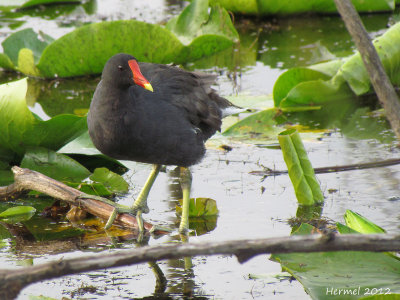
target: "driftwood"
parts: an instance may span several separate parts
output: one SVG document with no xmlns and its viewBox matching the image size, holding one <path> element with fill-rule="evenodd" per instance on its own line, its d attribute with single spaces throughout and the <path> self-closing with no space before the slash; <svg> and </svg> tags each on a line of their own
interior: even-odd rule
<svg viewBox="0 0 400 300">
<path fill-rule="evenodd" d="M 380 102 L 384 109 L 389 122 L 398 139 L 400 139 L 400 103 L 396 93 L 385 71 L 374 46 L 373 45 L 363 25 L 359 16 L 350 0 L 335 0 L 336 6 L 348 30 L 354 41 L 356 46 L 359 51 L 374 89 L 378 97 Z"/>
<path fill-rule="evenodd" d="M 400 251 L 400 235 L 388 234 L 373 234 L 369 235 L 351 234 L 339 235 L 331 234 L 329 235 L 318 235 L 294 236 L 277 238 L 253 239 L 219 242 L 198 243 L 168 244 L 119 251 L 112 253 L 100 254 L 71 259 L 67 259 L 15 270 L 0 270 L 0 299 L 14 299 L 23 288 L 32 283 L 62 276 L 95 270 L 167 259 L 175 259 L 185 257 L 203 255 L 237 255 L 238 261 L 242 263 L 259 254 L 274 253 L 309 252 L 334 251 Z"/>
<path fill-rule="evenodd" d="M 24 191 L 37 191 L 66 202 L 104 220 L 108 220 L 110 216 L 113 212 L 115 207 L 111 204 L 106 203 L 94 198 L 96 197 L 89 195 L 44 175 L 38 172 L 16 166 L 12 168 L 14 175 L 14 183 L 5 187 L 0 187 L 0 198 L 8 198 L 15 197 Z M 117 214 L 114 224 L 137 231 L 138 228 L 136 218 L 130 214 L 126 213 Z M 154 227 L 151 223 L 144 222 L 145 229 L 149 231 Z M 155 234 L 162 234 L 166 232 L 159 230 L 155 230 Z M 109 201 L 107 198 L 105 201 Z"/>
</svg>

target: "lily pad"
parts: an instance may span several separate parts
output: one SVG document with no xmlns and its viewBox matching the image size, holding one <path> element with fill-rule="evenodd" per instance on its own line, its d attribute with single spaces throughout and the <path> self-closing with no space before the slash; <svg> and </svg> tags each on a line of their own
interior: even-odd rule
<svg viewBox="0 0 400 300">
<path fill-rule="evenodd" d="M 279 77 L 274 86 L 274 96 L 275 106 L 280 107 L 300 106 L 309 105 L 320 105 L 335 101 L 365 94 L 371 90 L 371 85 L 366 71 L 359 53 L 356 53 L 350 57 L 325 63 L 314 65 L 307 68 L 296 68 L 288 70 Z M 400 23 L 397 23 L 389 29 L 386 33 L 379 37 L 374 39 L 374 44 L 385 68 L 393 84 L 400 84 L 400 54 L 395 50 L 399 47 L 400 41 Z"/>
<path fill-rule="evenodd" d="M 308 12 L 323 13 L 329 13 L 338 12 L 333 1 L 317 0 L 300 0 L 296 1 L 286 0 L 281 1 L 267 0 L 213 0 L 212 3 L 217 3 L 226 8 L 226 9 L 235 13 L 266 15 L 283 15 L 304 13 Z M 370 12 L 393 11 L 395 7 L 395 0 L 353 0 L 352 2 L 358 12 Z"/>
<path fill-rule="evenodd" d="M 18 66 L 18 57 L 21 50 L 26 48 L 32 51 L 35 63 L 38 62 L 43 51 L 53 40 L 51 37 L 41 32 L 37 33 L 30 28 L 28 28 L 17 32 L 11 35 L 2 42 L 4 53 L 10 60 L 14 66 Z M 0 67 L 8 67 L 6 66 L 0 65 Z"/>
<path fill-rule="evenodd" d="M 127 182 L 119 175 L 105 168 L 97 168 L 94 172 L 89 178 L 94 181 L 96 182 L 100 182 L 101 183 L 113 192 L 124 193 L 128 192 L 129 188 L 129 186 Z"/>
<path fill-rule="evenodd" d="M 190 61 L 216 53 L 231 46 L 240 39 L 235 29 L 226 10 L 218 6 L 213 7 L 208 14 L 208 0 L 194 0 L 178 17 L 173 19 L 168 23 L 167 28 L 156 24 L 150 24 L 134 20 L 121 20 L 96 23 L 83 26 L 69 33 L 54 41 L 47 35 L 38 36 L 32 29 L 27 29 L 14 33 L 3 43 L 4 53 L 0 58 L 0 67 L 7 69 L 16 69 L 28 75 L 50 78 L 57 77 L 69 77 L 101 73 L 105 62 L 113 55 L 120 52 L 133 54 L 139 61 L 159 63 L 178 63 Z"/>
<path fill-rule="evenodd" d="M 384 292 L 388 290 L 394 294 L 400 292 L 399 278 L 400 270 L 400 261 L 388 255 L 382 253 L 355 251 L 342 251 L 340 252 L 298 253 L 286 254 L 272 254 L 271 259 L 281 263 L 282 269 L 293 275 L 303 286 L 312 299 L 338 299 L 345 300 L 358 299 L 366 295 L 366 292 L 376 289 L 382 289 Z M 302 224 L 296 234 L 310 234 L 315 228 L 307 224 Z"/>
<path fill-rule="evenodd" d="M 277 128 L 277 123 L 276 118 L 280 116 L 278 109 L 274 108 L 270 108 L 256 113 L 236 123 L 224 131 L 223 135 L 240 135 L 252 133 L 253 134 L 261 134 L 265 137 L 266 136 L 271 136 L 275 137 L 277 133 L 283 129 Z"/>
<path fill-rule="evenodd" d="M 344 217 L 347 226 L 360 233 L 367 234 L 385 233 L 386 231 L 382 228 L 372 222 L 359 214 L 350 210 L 346 210 Z"/>
<path fill-rule="evenodd" d="M 51 44 L 44 50 L 41 58 L 37 66 L 43 77 L 67 77 L 101 73 L 105 62 L 113 55 L 120 52 L 129 53 L 135 56 L 138 60 L 143 61 L 159 63 L 169 63 L 173 61 L 176 54 L 180 52 L 183 46 L 175 36 L 168 30 L 158 25 L 150 24 L 134 20 L 122 20 L 118 21 L 103 22 L 87 25 L 77 29 L 63 36 Z"/>
<path fill-rule="evenodd" d="M 33 147 L 28 149 L 21 163 L 21 167 L 26 168 L 37 171 L 50 177 L 54 179 L 62 181 L 79 182 L 86 178 L 92 173 L 84 167 L 74 160 L 65 155 L 58 153 L 48 149 L 37 147 Z"/>
<path fill-rule="evenodd" d="M 217 207 L 216 201 L 210 198 L 192 198 L 190 199 L 189 208 L 189 217 L 208 217 L 217 216 L 219 212 L 218 208 Z M 178 206 L 175 208 L 180 215 L 182 211 L 182 208 Z M 182 200 L 180 200 L 180 204 L 182 205 Z"/>
<path fill-rule="evenodd" d="M 194 60 L 198 59 L 203 56 L 207 56 L 220 51 L 230 46 L 235 42 L 239 42 L 239 36 L 231 21 L 228 12 L 219 6 L 212 6 L 209 14 L 208 11 L 208 0 L 198 0 L 193 2 L 184 9 L 180 15 L 173 18 L 167 23 L 166 28 L 173 32 L 185 46 L 181 54 L 181 61 Z"/>
<path fill-rule="evenodd" d="M 8 208 L 8 209 L 0 213 L 0 220 L 7 223 L 17 223 L 19 222 L 28 220 L 35 214 L 36 210 L 34 207 L 28 206 L 16 206 L 14 207 Z"/>
<path fill-rule="evenodd" d="M 22 3 L 21 8 L 26 8 L 41 5 L 45 5 L 61 3 L 80 3 L 83 1 L 81 0 L 28 0 L 30 1 L 26 1 L 23 5 Z"/>
<path fill-rule="evenodd" d="M 87 130 L 86 117 L 81 117 L 73 115 L 59 115 L 47 121 L 39 120 L 36 116 L 31 113 L 26 104 L 27 78 L 1 85 L 0 86 L 0 159 L 7 161 L 21 159 L 27 148 L 31 146 L 39 146 L 48 148 L 53 150 L 57 150 L 80 135 Z"/>
</svg>

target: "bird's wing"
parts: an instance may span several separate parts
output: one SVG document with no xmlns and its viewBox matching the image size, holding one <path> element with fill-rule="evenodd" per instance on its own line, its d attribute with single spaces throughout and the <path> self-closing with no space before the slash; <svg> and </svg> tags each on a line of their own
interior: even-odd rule
<svg viewBox="0 0 400 300">
<path fill-rule="evenodd" d="M 229 101 L 219 96 L 211 87 L 215 82 L 217 76 L 198 72 L 190 72 L 176 67 L 163 65 L 145 63 L 141 63 L 140 67 L 144 76 L 149 80 L 153 87 L 155 92 L 161 94 L 164 100 L 186 111 L 186 115 L 192 124 L 200 129 L 207 135 L 211 135 L 217 130 L 221 128 L 222 109 L 232 105 Z"/>
</svg>

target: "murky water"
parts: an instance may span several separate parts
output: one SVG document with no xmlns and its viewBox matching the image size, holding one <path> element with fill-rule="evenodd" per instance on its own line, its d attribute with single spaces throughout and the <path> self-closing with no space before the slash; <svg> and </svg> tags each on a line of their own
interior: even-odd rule
<svg viewBox="0 0 400 300">
<path fill-rule="evenodd" d="M 23 290 L 18 299 L 27 299 L 29 295 L 42 295 L 59 299 L 64 296 L 79 299 L 134 299 L 148 297 L 160 298 L 168 296 L 174 299 L 190 296 L 201 299 L 309 299 L 302 286 L 288 277 L 276 277 L 280 272 L 280 265 L 269 260 L 269 255 L 260 255 L 242 265 L 232 256 L 193 257 L 190 269 L 182 259 L 158 262 L 168 281 L 165 294 L 156 289 L 156 280 L 150 265 L 143 264 L 81 274 L 35 284 Z M 298 207 L 291 183 L 287 175 L 263 178 L 249 173 L 264 166 L 279 170 L 286 169 L 280 150 L 265 147 L 267 142 L 250 143 L 224 137 L 218 134 L 210 141 L 207 154 L 203 161 L 192 168 L 193 176 L 192 197 L 208 197 L 216 200 L 220 211 L 215 230 L 189 238 L 193 242 L 272 237 L 290 235 L 291 229 L 286 220 L 295 216 Z M 270 95 L 277 77 L 288 68 L 301 65 L 306 65 L 350 54 L 353 50 L 350 38 L 338 18 L 325 16 L 276 20 L 265 18 L 256 22 L 238 18 L 235 23 L 248 50 L 243 56 L 243 61 L 236 65 L 220 65 L 212 58 L 189 64 L 184 67 L 220 74 L 217 88 L 222 95 L 244 94 L 257 95 Z M 326 200 L 323 210 L 323 216 L 334 221 L 342 222 L 345 209 L 353 209 L 390 232 L 399 232 L 400 166 L 388 167 L 318 175 Z M 62 6 L 26 12 L 11 13 L 0 16 L 1 32 L 0 39 L 4 39 L 10 32 L 30 27 L 58 37 L 82 24 L 104 20 L 126 19 L 133 18 L 153 23 L 163 22 L 181 10 L 180 1 L 155 1 L 143 2 L 99 0 L 89 2 L 82 6 L 68 6 L 68 12 L 64 14 Z M 370 162 L 399 157 L 399 150 L 388 143 L 380 143 L 379 138 L 355 139 L 366 129 L 361 126 L 348 129 L 345 121 L 339 128 L 303 135 L 304 143 L 314 167 Z M 73 113 L 87 107 L 98 79 L 88 78 L 86 82 L 71 80 L 45 83 L 31 82 L 31 87 L 38 85 L 37 101 L 30 103 L 32 110 L 44 118 L 64 112 Z M 2 268 L 17 268 L 28 256 L 34 265 L 63 258 L 77 257 L 101 250 L 111 252 L 121 248 L 125 249 L 138 247 L 134 242 L 117 240 L 114 244 L 104 236 L 95 243 L 76 242 L 74 249 L 56 254 L 34 255 L 12 243 L 0 251 Z M 144 217 L 151 223 L 172 227 L 176 224 L 175 206 L 181 195 L 174 167 L 168 167 L 157 179 L 149 197 L 150 213 Z M 142 164 L 133 164 L 133 169 L 124 175 L 131 187 L 131 193 L 118 200 L 123 204 L 130 204 L 147 177 L 150 167 Z M 363 16 L 365 24 L 373 36 L 383 31 L 391 20 L 391 15 Z M 156 245 L 178 240 L 176 233 L 151 240 L 147 244 Z M 232 146 L 232 151 L 226 152 L 217 148 L 221 144 Z M 15 75 L 2 74 L 2 82 L 6 81 Z M 250 275 L 265 275 L 264 279 L 251 279 Z"/>
</svg>

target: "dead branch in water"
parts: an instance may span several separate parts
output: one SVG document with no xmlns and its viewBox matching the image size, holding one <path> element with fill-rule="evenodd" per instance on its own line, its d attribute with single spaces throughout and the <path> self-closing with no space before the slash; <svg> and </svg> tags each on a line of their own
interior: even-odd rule
<svg viewBox="0 0 400 300">
<path fill-rule="evenodd" d="M 326 167 L 314 168 L 315 175 L 316 174 L 330 173 L 339 172 L 357 170 L 365 169 L 382 167 L 395 165 L 400 164 L 400 159 L 391 159 L 387 160 L 379 161 L 367 163 L 352 164 L 337 166 L 328 166 Z M 276 176 L 289 173 L 287 170 L 275 170 L 262 166 L 264 170 L 251 171 L 250 174 L 254 175 L 269 176 Z"/>
<path fill-rule="evenodd" d="M 5 187 L 0 187 L 0 198 L 9 198 L 18 196 L 21 192 L 34 190 L 66 202 L 104 220 L 108 220 L 111 214 L 113 213 L 115 206 L 95 199 L 98 196 L 93 196 L 82 192 L 44 175 L 38 172 L 16 166 L 15 165 L 12 169 L 14 176 L 14 183 Z M 118 215 L 113 223 L 133 230 L 137 230 L 137 222 L 135 217 L 127 213 L 122 213 Z M 150 230 L 154 227 L 151 223 L 144 222 L 144 226 L 146 230 Z M 160 231 L 155 231 L 155 233 L 161 234 L 166 232 Z"/>
<path fill-rule="evenodd" d="M 384 109 L 389 122 L 398 139 L 400 139 L 400 103 L 396 93 L 386 73 L 375 48 L 371 41 L 370 37 L 365 29 L 359 16 L 350 0 L 335 0 L 336 7 L 344 22 L 348 31 L 352 37 L 364 63 L 366 69 L 373 87 L 378 97 L 380 102 Z"/>
<path fill-rule="evenodd" d="M 215 242 L 198 243 L 166 244 L 119 251 L 112 253 L 99 254 L 71 259 L 65 259 L 39 265 L 13 270 L 0 270 L 0 299 L 12 299 L 17 296 L 20 291 L 29 284 L 43 280 L 84 272 L 107 268 L 116 267 L 154 261 L 202 255 L 235 255 L 241 263 L 259 254 L 275 253 L 338 251 L 400 251 L 400 235 L 388 234 L 373 234 L 369 235 L 353 234 L 338 235 L 330 234 L 328 235 L 301 235 L 285 237 Z"/>
</svg>

